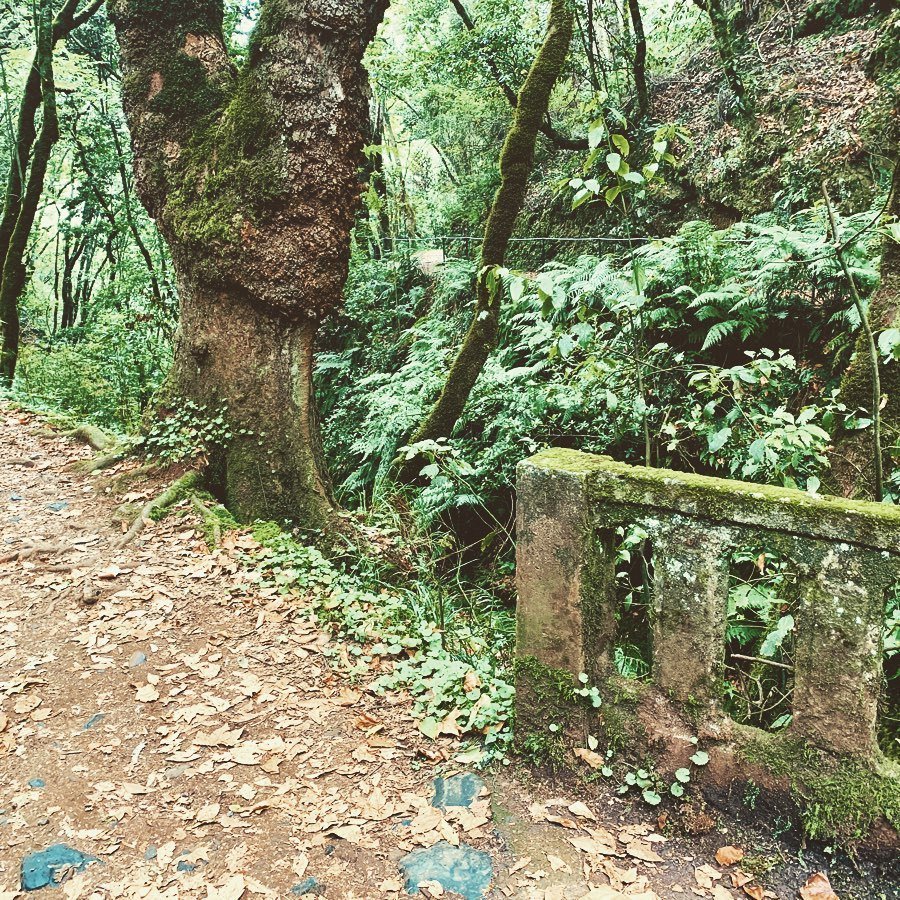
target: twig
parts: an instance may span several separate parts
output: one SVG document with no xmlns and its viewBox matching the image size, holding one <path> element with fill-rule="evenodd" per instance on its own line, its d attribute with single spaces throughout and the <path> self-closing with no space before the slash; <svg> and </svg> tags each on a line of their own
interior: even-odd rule
<svg viewBox="0 0 900 900">
<path fill-rule="evenodd" d="M 849 284 L 851 296 L 858 312 L 867 340 L 872 382 L 872 409 L 875 479 L 875 500 L 881 502 L 883 495 L 883 468 L 881 438 L 881 389 L 878 353 L 867 311 L 864 306 L 856 286 L 855 281 L 845 259 L 837 228 L 837 223 L 832 203 L 827 188 L 827 184 L 823 179 L 822 190 L 834 243 L 834 250 L 842 270 Z"/>
<path fill-rule="evenodd" d="M 754 656 L 731 653 L 729 658 L 759 663 L 779 668 L 790 671 L 794 671 L 794 666 L 776 661 Z"/>
</svg>

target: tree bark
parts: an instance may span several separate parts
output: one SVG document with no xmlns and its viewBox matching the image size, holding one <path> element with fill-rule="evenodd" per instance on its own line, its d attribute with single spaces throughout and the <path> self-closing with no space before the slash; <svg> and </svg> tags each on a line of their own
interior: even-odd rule
<svg viewBox="0 0 900 900">
<path fill-rule="evenodd" d="M 244 66 L 238 71 L 228 56 L 222 32 L 222 0 L 114 0 L 111 12 L 122 54 L 124 107 L 131 131 L 137 192 L 169 245 L 182 302 L 174 367 L 159 401 L 162 411 L 188 399 L 202 405 L 225 404 L 234 438 L 213 462 L 226 502 L 240 519 L 272 518 L 320 528 L 330 520 L 333 504 L 321 458 L 311 378 L 312 344 L 319 322 L 339 304 L 348 269 L 351 231 L 360 197 L 358 173 L 368 114 L 367 78 L 360 60 L 385 10 L 386 0 L 264 0 Z"/>
<path fill-rule="evenodd" d="M 476 300 L 469 329 L 451 368 L 439 398 L 411 440 L 411 444 L 450 436 L 489 355 L 496 345 L 499 322 L 501 290 L 494 271 L 503 264 L 516 219 L 524 203 L 529 175 L 532 169 L 537 135 L 546 115 L 552 90 L 563 68 L 573 33 L 573 11 L 567 0 L 553 0 L 543 42 L 520 91 L 510 127 L 500 155 L 500 185 L 495 195 L 485 228 L 478 275 L 476 281 Z M 401 468 L 401 480 L 412 481 L 418 476 L 419 460 L 415 456 Z"/>
<path fill-rule="evenodd" d="M 743 37 L 735 31 L 726 4 L 727 0 L 694 0 L 697 6 L 704 10 L 709 17 L 713 37 L 726 81 L 735 98 L 738 111 L 743 115 L 752 112 L 751 103 L 739 61 L 744 41 Z"/>
<path fill-rule="evenodd" d="M 646 72 L 647 42 L 641 14 L 639 0 L 628 0 L 628 6 L 634 37 L 633 73 L 639 116 L 642 121 L 650 115 L 650 96 Z"/>
<path fill-rule="evenodd" d="M 870 428 L 845 432 L 839 435 L 830 454 L 832 476 L 838 492 L 843 496 L 865 498 L 873 496 L 874 461 Z M 886 329 L 900 326 L 900 243 L 887 233 L 883 238 L 879 286 L 869 300 L 868 316 L 871 327 L 876 334 Z M 861 331 L 857 338 L 852 359 L 841 379 L 840 398 L 850 411 L 861 409 L 871 412 L 872 400 L 872 372 L 866 335 Z M 880 366 L 881 393 L 882 399 L 881 422 L 884 448 L 896 447 L 900 433 L 900 362 L 892 360 Z M 886 214 L 895 220 L 900 219 L 900 161 L 894 167 Z"/>
</svg>

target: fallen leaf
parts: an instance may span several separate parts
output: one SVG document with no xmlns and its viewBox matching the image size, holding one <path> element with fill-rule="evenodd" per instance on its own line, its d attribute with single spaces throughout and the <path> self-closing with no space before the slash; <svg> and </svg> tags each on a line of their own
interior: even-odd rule
<svg viewBox="0 0 900 900">
<path fill-rule="evenodd" d="M 605 759 L 599 754 L 586 748 L 578 748 L 573 749 L 574 754 L 594 769 L 601 769 L 605 764 Z"/>
<path fill-rule="evenodd" d="M 741 861 L 744 857 L 744 851 L 740 848 L 730 845 L 719 847 L 715 855 L 716 862 L 724 866 L 730 866 Z"/>
<path fill-rule="evenodd" d="M 144 703 L 153 702 L 159 699 L 160 695 L 154 685 L 148 683 L 139 687 L 136 693 L 136 701 Z"/>
<path fill-rule="evenodd" d="M 596 817 L 588 807 L 582 801 L 577 801 L 568 806 L 568 810 L 574 815 L 581 818 L 586 818 L 596 822 Z"/>
<path fill-rule="evenodd" d="M 811 875 L 803 887 L 800 888 L 799 895 L 802 900 L 839 900 L 837 894 L 833 891 L 828 878 L 824 873 L 819 872 Z"/>
<path fill-rule="evenodd" d="M 633 841 L 627 845 L 625 849 L 626 853 L 636 859 L 647 862 L 662 862 L 663 860 L 649 845 L 639 841 Z"/>
<path fill-rule="evenodd" d="M 245 878 L 240 874 L 234 874 L 221 887 L 217 888 L 211 886 L 207 886 L 207 900 L 240 900 L 246 889 Z"/>
</svg>

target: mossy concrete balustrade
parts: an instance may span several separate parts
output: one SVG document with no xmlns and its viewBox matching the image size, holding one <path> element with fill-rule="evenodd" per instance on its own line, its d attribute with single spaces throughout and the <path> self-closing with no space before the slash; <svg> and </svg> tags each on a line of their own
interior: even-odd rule
<svg viewBox="0 0 900 900">
<path fill-rule="evenodd" d="M 885 592 L 900 576 L 900 509 L 892 506 L 816 496 L 804 492 L 618 463 L 604 457 L 554 448 L 522 462 L 518 468 L 517 579 L 518 593 L 518 733 L 572 713 L 572 690 L 547 690 L 584 672 L 620 715 L 626 697 L 636 718 L 642 704 L 660 746 L 667 743 L 666 730 L 688 729 L 715 739 L 742 733 L 745 739 L 802 743 L 830 754 L 878 765 L 876 722 L 882 675 L 882 634 Z M 792 725 L 785 734 L 771 735 L 737 726 L 721 713 L 719 701 L 724 686 L 727 606 L 731 560 L 735 550 L 762 545 L 775 549 L 791 562 L 798 580 Z M 619 527 L 637 524 L 648 533 L 652 557 L 652 673 L 648 683 L 617 678 L 613 662 L 617 617 L 615 569 Z"/>
</svg>

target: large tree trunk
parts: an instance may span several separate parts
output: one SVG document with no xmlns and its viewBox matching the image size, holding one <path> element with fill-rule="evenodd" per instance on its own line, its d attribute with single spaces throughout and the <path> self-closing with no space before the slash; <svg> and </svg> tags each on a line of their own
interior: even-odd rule
<svg viewBox="0 0 900 900">
<path fill-rule="evenodd" d="M 188 398 L 213 408 L 226 394 L 230 418 L 248 433 L 235 435 L 224 454 L 210 460 L 212 473 L 218 473 L 227 506 L 238 516 L 247 520 L 260 519 L 300 518 L 312 524 L 330 502 L 330 489 L 324 473 L 312 385 L 313 349 L 316 327 L 313 321 L 291 319 L 205 288 L 181 283 L 181 317 L 174 365 L 168 385 L 169 398 Z"/>
<path fill-rule="evenodd" d="M 572 36 L 574 15 L 568 0 L 552 0 L 545 36 L 519 94 L 512 121 L 500 155 L 500 185 L 495 195 L 485 228 L 478 275 L 476 281 L 476 300 L 470 326 L 448 375 L 440 396 L 411 440 L 412 444 L 450 436 L 465 407 L 472 389 L 496 343 L 499 324 L 501 287 L 495 273 L 496 268 L 503 265 L 515 222 L 524 203 L 528 180 L 532 169 L 537 135 L 546 116 L 552 90 L 563 68 Z M 401 469 L 400 476 L 403 481 L 414 480 L 420 467 L 418 458 L 414 456 Z"/>
<path fill-rule="evenodd" d="M 839 434 L 830 455 L 832 474 L 838 493 L 849 497 L 871 497 L 873 493 L 874 454 L 871 428 Z M 874 333 L 900 326 L 900 243 L 887 233 L 883 238 L 879 286 L 869 301 L 868 318 Z M 840 397 L 849 410 L 862 409 L 872 414 L 872 370 L 866 336 L 861 332 L 856 342 L 852 359 L 841 380 Z M 896 447 L 900 436 L 900 362 L 892 360 L 881 364 L 880 375 L 883 408 L 881 412 L 882 442 L 885 448 Z M 894 167 L 886 214 L 896 220 L 900 217 L 900 161 Z"/>
<path fill-rule="evenodd" d="M 339 4 L 318 0 L 264 0 L 245 66 L 238 72 L 227 55 L 222 35 L 222 0 L 162 0 L 148 6 L 141 0 L 116 0 L 112 10 L 123 61 L 124 107 L 131 131 L 138 193 L 169 244 L 181 295 L 181 320 L 173 371 L 161 400 L 161 409 L 188 398 L 199 405 L 226 404 L 231 428 L 238 436 L 222 449 L 217 467 L 226 499 L 240 518 L 288 519 L 315 528 L 328 522 L 332 505 L 321 460 L 311 378 L 312 343 L 320 320 L 339 304 L 348 269 L 350 235 L 360 195 L 358 172 L 368 113 L 367 79 L 360 61 L 387 4 L 382 0 L 352 0 Z"/>
</svg>

